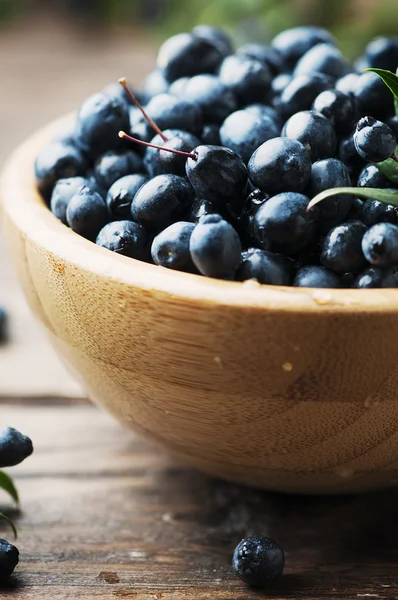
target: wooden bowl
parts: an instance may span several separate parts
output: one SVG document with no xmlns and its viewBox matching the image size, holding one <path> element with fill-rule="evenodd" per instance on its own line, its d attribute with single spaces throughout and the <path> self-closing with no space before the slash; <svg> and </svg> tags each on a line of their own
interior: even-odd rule
<svg viewBox="0 0 398 600">
<path fill-rule="evenodd" d="M 44 326 L 55 348 L 82 381 L 89 395 L 122 422 L 186 462 L 202 471 L 238 482 L 284 492 L 322 494 L 356 492 L 394 485 L 398 480 L 398 290 L 322 290 L 261 286 L 252 281 L 244 283 L 226 282 L 167 270 L 111 253 L 76 235 L 53 216 L 36 192 L 33 171 L 35 155 L 50 139 L 54 124 L 29 139 L 11 158 L 1 178 L 5 232 L 22 284 L 33 311 Z"/>
</svg>

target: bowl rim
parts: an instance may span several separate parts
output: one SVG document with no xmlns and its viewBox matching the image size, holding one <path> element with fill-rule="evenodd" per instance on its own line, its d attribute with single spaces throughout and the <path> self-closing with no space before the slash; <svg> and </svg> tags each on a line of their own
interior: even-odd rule
<svg viewBox="0 0 398 600">
<path fill-rule="evenodd" d="M 398 289 L 343 289 L 301 288 L 265 285 L 253 280 L 241 282 L 219 280 L 172 270 L 113 253 L 76 234 L 55 217 L 37 192 L 34 174 L 34 161 L 39 150 L 51 141 L 55 131 L 66 122 L 75 117 L 73 113 L 62 117 L 36 132 L 14 151 L 4 167 L 0 183 L 0 194 L 2 201 L 3 221 L 9 219 L 17 228 L 25 240 L 30 240 L 50 253 L 57 259 L 105 278 L 155 294 L 164 294 L 189 303 L 212 304 L 241 308 L 281 312 L 314 313 L 323 313 L 394 312 L 398 312 Z"/>
</svg>

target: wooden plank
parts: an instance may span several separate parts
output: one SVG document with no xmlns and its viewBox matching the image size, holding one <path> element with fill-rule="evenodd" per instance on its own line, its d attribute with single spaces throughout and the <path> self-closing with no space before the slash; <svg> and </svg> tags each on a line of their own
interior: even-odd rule
<svg viewBox="0 0 398 600">
<path fill-rule="evenodd" d="M 9 586 L 0 589 L 1 597 L 9 599 L 101 599 L 168 600 L 197 599 L 250 600 L 260 596 L 247 588 L 233 574 L 230 565 L 232 549 L 242 537 L 252 532 L 260 532 L 275 537 L 286 551 L 286 571 L 279 585 L 265 595 L 270 598 L 343 599 L 378 598 L 398 599 L 398 576 L 396 564 L 396 519 L 397 491 L 358 497 L 332 498 L 299 498 L 268 494 L 213 480 L 184 468 L 118 425 L 105 414 L 91 406 L 78 405 L 52 406 L 0 405 L 0 422 L 7 422 L 31 435 L 35 444 L 35 453 L 28 461 L 12 470 L 21 493 L 23 512 L 18 519 L 21 562 Z"/>
</svg>

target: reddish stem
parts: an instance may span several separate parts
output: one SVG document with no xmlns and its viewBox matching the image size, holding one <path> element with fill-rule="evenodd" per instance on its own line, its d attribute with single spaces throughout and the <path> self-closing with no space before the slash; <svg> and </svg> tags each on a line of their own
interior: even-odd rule
<svg viewBox="0 0 398 600">
<path fill-rule="evenodd" d="M 165 147 L 166 146 L 161 146 L 146 142 L 137 138 L 131 136 L 124 132 L 125 131 L 120 131 L 118 135 L 120 138 L 149 147 L 179 155 L 184 156 L 188 158 L 192 158 L 193 160 L 197 160 L 197 155 L 194 153 L 185 152 L 183 151 Z"/>
<path fill-rule="evenodd" d="M 396 162 L 398 162 L 398 157 L 394 154 L 389 158 L 391 158 Z"/>
<path fill-rule="evenodd" d="M 160 135 L 164 142 L 168 142 L 168 139 L 161 130 L 158 126 L 146 112 L 129 88 L 126 78 L 122 78 L 118 80 L 122 86 L 131 100 L 134 104 L 141 112 L 146 120 L 159 135 Z"/>
</svg>

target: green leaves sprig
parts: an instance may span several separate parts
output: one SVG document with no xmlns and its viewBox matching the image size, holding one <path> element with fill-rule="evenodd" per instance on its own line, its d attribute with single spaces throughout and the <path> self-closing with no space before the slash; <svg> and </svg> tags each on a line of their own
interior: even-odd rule
<svg viewBox="0 0 398 600">
<path fill-rule="evenodd" d="M 323 191 L 312 199 L 308 206 L 308 210 L 320 202 L 337 195 L 345 194 L 353 195 L 359 198 L 368 199 L 373 199 L 391 205 L 398 206 L 398 189 L 361 188 L 351 187 L 343 187 L 339 188 L 334 188 Z M 384 69 L 368 68 L 363 70 L 376 73 L 390 90 L 394 97 L 394 102 L 396 115 L 398 116 L 398 69 L 396 74 Z M 398 186 L 398 162 L 390 158 L 375 165 L 385 177 L 394 184 Z M 398 151 L 397 145 L 396 154 Z"/>
<path fill-rule="evenodd" d="M 16 505 L 19 505 L 19 495 L 17 490 L 13 481 L 4 471 L 0 471 L 0 489 L 7 493 L 12 499 Z M 5 521 L 9 525 L 13 532 L 15 539 L 17 538 L 17 530 L 14 524 L 10 518 L 0 512 L 0 520 Z"/>
</svg>

